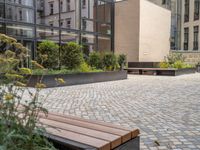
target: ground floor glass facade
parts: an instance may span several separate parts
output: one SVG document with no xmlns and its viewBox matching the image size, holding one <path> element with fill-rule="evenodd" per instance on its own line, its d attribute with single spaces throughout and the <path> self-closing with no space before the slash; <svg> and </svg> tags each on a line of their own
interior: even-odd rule
<svg viewBox="0 0 200 150">
<path fill-rule="evenodd" d="M 27 48 L 31 49 L 31 56 L 34 58 L 36 55 L 36 48 L 38 43 L 44 40 L 51 40 L 61 45 L 68 42 L 73 41 L 77 42 L 83 45 L 83 49 L 86 54 L 94 50 L 105 51 L 112 51 L 114 48 L 114 40 L 113 42 L 114 31 L 113 27 L 114 23 L 114 7 L 113 0 L 0 0 L 0 32 L 15 38 L 20 42 L 24 44 Z"/>
</svg>

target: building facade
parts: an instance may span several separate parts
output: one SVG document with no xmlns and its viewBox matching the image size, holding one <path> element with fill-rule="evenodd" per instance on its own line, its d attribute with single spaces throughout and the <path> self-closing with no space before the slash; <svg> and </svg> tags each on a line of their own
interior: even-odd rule
<svg viewBox="0 0 200 150">
<path fill-rule="evenodd" d="M 180 49 L 187 51 L 199 51 L 200 45 L 199 31 L 200 21 L 200 1 L 198 0 L 184 0 L 184 2 L 182 4 L 182 37 L 182 48 Z"/>
<path fill-rule="evenodd" d="M 171 11 L 167 9 L 161 7 L 147 0 L 126 0 L 128 1 L 119 2 L 115 4 L 115 52 L 118 54 L 122 53 L 126 54 L 129 62 L 158 62 L 163 61 L 165 57 L 169 54 L 170 48 L 170 40 L 171 18 Z"/>
<path fill-rule="evenodd" d="M 83 51 L 87 54 L 93 50 L 105 50 L 112 51 L 114 48 L 114 37 L 113 28 L 114 30 L 114 5 L 113 0 L 0 0 L 0 33 L 6 34 L 15 38 L 24 45 L 31 50 L 31 56 L 34 58 L 36 54 L 36 49 L 38 43 L 44 40 L 52 40 L 61 45 L 67 42 L 74 41 L 79 43 L 83 45 Z"/>
<path fill-rule="evenodd" d="M 181 49 L 181 22 L 182 0 L 148 0 L 154 3 L 167 9 L 171 10 L 171 35 L 170 42 L 171 40 L 170 46 L 172 50 Z"/>
</svg>

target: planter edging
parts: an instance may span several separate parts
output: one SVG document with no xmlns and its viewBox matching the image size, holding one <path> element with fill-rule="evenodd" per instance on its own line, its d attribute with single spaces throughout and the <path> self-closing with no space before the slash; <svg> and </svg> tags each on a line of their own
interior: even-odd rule
<svg viewBox="0 0 200 150">
<path fill-rule="evenodd" d="M 42 77 L 42 83 L 44 83 L 45 84 L 47 88 L 57 87 L 64 86 L 76 85 L 93 83 L 102 82 L 112 81 L 121 80 L 127 79 L 127 71 L 123 70 L 124 71 L 118 71 L 104 72 L 100 72 L 82 73 L 62 74 L 54 75 L 31 75 L 29 80 L 28 87 L 35 87 L 35 86 L 40 80 Z M 56 78 L 60 78 L 64 79 L 66 83 L 61 85 L 58 85 L 55 80 Z"/>
</svg>

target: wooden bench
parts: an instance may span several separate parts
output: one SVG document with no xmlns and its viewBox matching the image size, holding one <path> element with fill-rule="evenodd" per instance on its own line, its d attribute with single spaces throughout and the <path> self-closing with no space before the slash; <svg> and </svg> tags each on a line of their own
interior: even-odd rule
<svg viewBox="0 0 200 150">
<path fill-rule="evenodd" d="M 128 68 L 126 69 L 129 73 L 132 72 L 136 72 L 141 75 L 145 74 L 160 75 L 170 75 L 174 76 L 175 75 L 175 71 L 178 69 L 170 68 Z"/>
<path fill-rule="evenodd" d="M 124 128 L 111 124 L 95 121 L 91 121 L 74 117 L 61 115 L 50 113 L 47 118 L 43 115 L 39 116 L 41 117 L 40 121 L 46 128 L 48 134 L 46 136 L 54 143 L 55 147 L 59 149 L 60 150 L 96 150 L 119 150 L 124 148 L 127 150 L 139 150 L 139 134 L 140 134 L 138 129 L 130 129 Z"/>
</svg>

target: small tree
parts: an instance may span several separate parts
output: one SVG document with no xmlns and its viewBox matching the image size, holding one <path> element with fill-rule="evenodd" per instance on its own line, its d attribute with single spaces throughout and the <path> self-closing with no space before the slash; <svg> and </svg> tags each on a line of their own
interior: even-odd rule
<svg viewBox="0 0 200 150">
<path fill-rule="evenodd" d="M 89 59 L 89 65 L 94 68 L 99 69 L 103 68 L 102 67 L 102 63 L 101 56 L 99 52 L 92 52 L 91 54 L 90 52 Z"/>
<path fill-rule="evenodd" d="M 103 61 L 102 59 L 103 63 L 103 66 L 105 70 L 110 70 L 108 71 L 114 70 L 115 70 L 115 69 L 117 65 L 117 60 L 116 56 L 112 53 L 111 52 L 109 53 L 105 53 L 103 56 Z"/>
<path fill-rule="evenodd" d="M 81 50 L 81 46 L 74 42 L 70 42 L 66 44 L 61 47 L 61 64 L 69 69 L 74 69 L 79 68 L 81 64 L 83 61 L 83 55 Z"/>
<path fill-rule="evenodd" d="M 120 69 L 124 69 L 122 68 L 126 65 L 127 61 L 126 55 L 122 54 L 118 56 L 118 63 L 120 67 Z"/>
<path fill-rule="evenodd" d="M 59 51 L 59 46 L 55 43 L 52 41 L 43 41 L 43 42 L 39 44 L 38 49 L 37 55 L 38 55 L 37 59 L 39 63 L 43 65 L 46 68 L 57 68 L 59 65 L 59 54 L 58 49 Z"/>
</svg>

